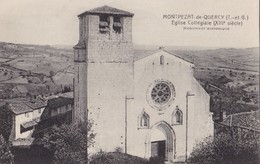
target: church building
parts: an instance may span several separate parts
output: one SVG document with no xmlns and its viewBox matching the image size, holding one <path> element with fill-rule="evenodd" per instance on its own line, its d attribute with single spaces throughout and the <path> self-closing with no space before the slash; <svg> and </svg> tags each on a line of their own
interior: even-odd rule
<svg viewBox="0 0 260 164">
<path fill-rule="evenodd" d="M 102 6 L 85 12 L 79 15 L 79 42 L 74 48 L 75 77 L 74 80 L 74 102 L 73 121 L 77 122 L 88 119 L 93 120 L 94 123 L 92 128 L 95 134 L 95 143 L 89 150 L 90 154 L 101 150 L 106 151 L 113 151 L 117 148 L 121 148 L 126 153 L 144 158 L 148 158 L 152 156 L 158 156 L 165 159 L 165 161 L 186 161 L 197 142 L 208 136 L 213 135 L 213 127 L 212 114 L 209 110 L 209 96 L 193 76 L 194 64 L 181 58 L 177 55 L 161 48 L 147 55 L 139 54 L 133 50 L 132 35 L 132 21 L 134 14 L 129 12 L 107 6 Z"/>
</svg>

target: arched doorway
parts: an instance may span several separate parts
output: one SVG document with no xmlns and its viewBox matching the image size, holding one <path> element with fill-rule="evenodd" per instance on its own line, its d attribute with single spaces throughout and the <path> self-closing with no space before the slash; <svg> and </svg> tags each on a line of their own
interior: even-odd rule
<svg viewBox="0 0 260 164">
<path fill-rule="evenodd" d="M 173 160 L 175 157 L 175 135 L 173 130 L 169 124 L 163 121 L 158 123 L 153 126 L 152 127 L 146 138 L 146 157 L 148 158 L 152 156 L 158 156 L 165 159 L 167 161 L 173 161 Z"/>
</svg>

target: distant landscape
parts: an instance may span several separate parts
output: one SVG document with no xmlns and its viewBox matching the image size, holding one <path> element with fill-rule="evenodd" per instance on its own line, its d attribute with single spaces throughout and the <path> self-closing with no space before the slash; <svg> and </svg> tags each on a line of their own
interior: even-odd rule
<svg viewBox="0 0 260 164">
<path fill-rule="evenodd" d="M 73 78 L 74 74 L 73 67 L 73 46 L 66 46 L 56 45 L 52 46 L 46 45 L 39 45 L 17 44 L 0 42 L 0 99 L 25 97 L 35 95 L 55 94 L 60 92 L 71 91 L 73 90 Z M 222 96 L 224 100 L 227 95 L 224 90 L 229 90 L 229 95 L 232 89 L 232 94 L 239 95 L 235 102 L 254 106 L 253 109 L 258 108 L 259 98 L 259 47 L 242 49 L 228 48 L 223 48 L 201 47 L 173 47 L 165 47 L 166 50 L 195 64 L 194 75 L 204 88 L 208 84 L 215 86 L 222 90 Z M 135 56 L 137 59 L 151 54 L 158 49 L 158 46 L 149 46 L 135 45 Z M 212 90 L 210 94 L 213 94 Z"/>
<path fill-rule="evenodd" d="M 61 49 L 49 46 L 29 45 L 19 44 L 5 43 L 1 42 L 0 45 L 0 98 L 14 98 L 23 96 L 34 95 L 54 94 L 62 91 L 66 88 L 72 90 L 73 76 L 73 49 Z"/>
</svg>

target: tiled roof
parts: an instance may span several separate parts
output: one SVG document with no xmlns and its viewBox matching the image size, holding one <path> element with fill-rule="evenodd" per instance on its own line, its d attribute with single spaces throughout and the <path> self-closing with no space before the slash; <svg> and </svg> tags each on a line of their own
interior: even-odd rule
<svg viewBox="0 0 260 164">
<path fill-rule="evenodd" d="M 253 130 L 258 131 L 260 132 L 260 110 L 256 110 L 258 111 L 247 112 L 239 113 L 230 115 L 225 119 L 224 119 L 222 123 L 228 126 L 234 126 L 238 127 L 245 128 Z"/>
<path fill-rule="evenodd" d="M 23 85 L 18 85 L 20 86 L 16 86 L 17 90 L 21 93 L 27 93 L 28 92 L 27 88 Z"/>
<path fill-rule="evenodd" d="M 38 109 L 46 106 L 47 104 L 48 103 L 43 100 L 39 98 L 37 98 L 32 100 L 31 100 L 25 103 L 27 105 L 33 109 Z"/>
<path fill-rule="evenodd" d="M 6 102 L 2 101 L 0 101 L 0 107 L 2 107 L 6 105 Z"/>
<path fill-rule="evenodd" d="M 134 16 L 134 14 L 126 11 L 121 10 L 116 8 L 110 7 L 105 5 L 105 6 L 95 8 L 82 13 L 79 15 L 78 16 L 80 17 L 85 15 L 98 14 L 106 14 L 119 15 L 130 16 L 130 17 Z"/>
<path fill-rule="evenodd" d="M 73 98 L 73 92 L 64 92 L 66 93 L 61 93 L 60 92 L 59 97 L 72 98 Z"/>
<path fill-rule="evenodd" d="M 139 60 L 148 56 L 150 56 L 150 55 L 155 53 L 159 51 L 157 50 L 146 50 L 134 49 L 134 53 L 133 56 L 135 61 L 138 60 Z"/>
<path fill-rule="evenodd" d="M 19 77 L 13 78 L 9 80 L 1 82 L 2 83 L 7 83 L 20 84 L 28 84 L 28 80 L 27 79 L 20 76 Z"/>
<path fill-rule="evenodd" d="M 73 81 L 74 73 L 69 73 L 61 71 L 62 72 L 57 72 L 52 78 L 54 83 L 57 85 L 66 85 L 64 86 L 71 84 L 73 84 Z"/>
<path fill-rule="evenodd" d="M 192 64 L 194 63 L 184 58 L 177 54 L 173 51 L 163 50 L 165 49 L 161 50 L 148 50 L 134 49 L 134 53 L 133 58 L 134 56 L 134 61 L 137 61 L 149 56 L 157 52 L 162 51 L 163 51 L 178 58 Z"/>
<path fill-rule="evenodd" d="M 59 97 L 57 98 L 49 99 L 47 105 L 48 107 L 52 108 L 56 108 L 68 105 L 69 104 L 73 104 L 73 99 L 71 98 Z"/>
<path fill-rule="evenodd" d="M 32 112 L 33 111 L 30 107 L 25 104 L 21 102 L 16 102 L 14 103 L 10 103 L 8 104 L 9 108 L 12 112 L 16 114 L 20 114 L 28 112 Z"/>
<path fill-rule="evenodd" d="M 178 55 L 172 51 L 164 50 L 166 52 L 176 57 L 189 63 L 194 64 L 193 62 Z"/>
<path fill-rule="evenodd" d="M 31 121 L 27 121 L 29 122 L 22 123 L 22 126 L 25 128 L 27 128 L 37 125 L 37 122 L 33 120 Z"/>
</svg>

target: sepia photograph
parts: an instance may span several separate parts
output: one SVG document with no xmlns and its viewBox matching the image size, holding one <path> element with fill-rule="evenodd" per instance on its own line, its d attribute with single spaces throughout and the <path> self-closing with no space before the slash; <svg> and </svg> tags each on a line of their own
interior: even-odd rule
<svg viewBox="0 0 260 164">
<path fill-rule="evenodd" d="M 116 0 L 0 0 L 0 164 L 260 164 L 260 124 L 259 91 L 259 0 L 231 0 L 128 0 L 122 1 Z"/>
</svg>

